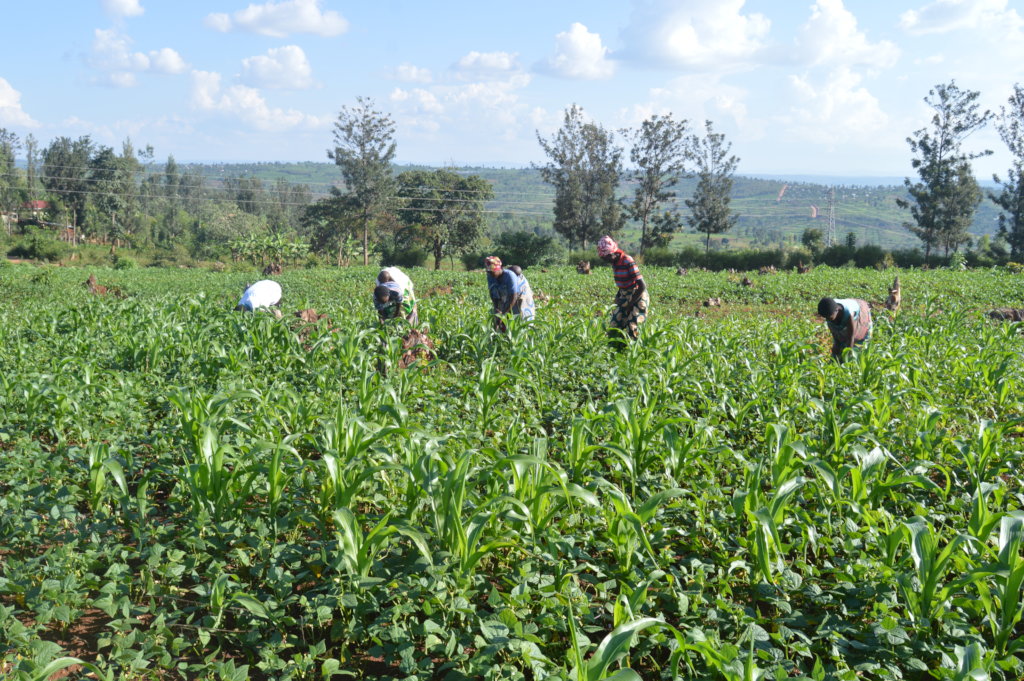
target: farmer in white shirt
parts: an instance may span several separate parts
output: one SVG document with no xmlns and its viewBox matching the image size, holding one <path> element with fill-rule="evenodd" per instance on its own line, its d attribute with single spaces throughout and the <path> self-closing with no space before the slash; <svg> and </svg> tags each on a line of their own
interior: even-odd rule
<svg viewBox="0 0 1024 681">
<path fill-rule="evenodd" d="M 235 309 L 241 311 L 253 311 L 262 308 L 267 308 L 280 305 L 282 294 L 281 286 L 277 282 L 270 280 L 261 280 L 246 287 L 238 304 Z"/>
<path fill-rule="evenodd" d="M 403 296 L 413 299 L 415 298 L 411 279 L 403 272 L 399 268 L 391 266 L 383 268 L 377 276 L 377 284 L 379 285 L 391 282 L 397 283 Z"/>
</svg>

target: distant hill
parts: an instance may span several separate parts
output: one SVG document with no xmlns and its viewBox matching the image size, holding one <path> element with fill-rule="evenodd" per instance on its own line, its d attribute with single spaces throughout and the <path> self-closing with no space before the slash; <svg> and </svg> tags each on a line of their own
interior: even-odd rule
<svg viewBox="0 0 1024 681">
<path fill-rule="evenodd" d="M 897 207 L 895 198 L 905 196 L 902 178 L 806 176 L 739 176 L 735 177 L 732 206 L 740 216 L 735 228 L 723 236 L 727 247 L 792 245 L 797 243 L 806 228 L 828 229 L 829 191 L 835 186 L 834 201 L 837 239 L 844 240 L 851 231 L 859 244 L 876 244 L 888 249 L 914 247 L 920 243 L 901 223 L 911 220 L 909 212 Z M 457 168 L 459 172 L 478 174 L 493 184 L 495 197 L 487 206 L 491 233 L 525 230 L 543 233 L 551 230 L 554 190 L 543 182 L 535 168 Z M 279 180 L 309 185 L 314 197 L 327 195 L 332 186 L 342 187 L 340 172 L 333 163 L 284 163 L 186 164 L 215 181 L 219 177 L 253 177 L 269 183 Z M 998 208 L 987 197 L 978 209 L 971 232 L 977 235 L 994 234 L 997 229 Z M 678 235 L 673 241 L 673 248 L 703 243 L 703 235 L 691 232 Z M 682 181 L 677 191 L 678 203 L 691 196 L 697 180 Z M 628 227 L 623 236 L 626 243 L 639 240 L 639 231 Z M 425 166 L 395 166 L 396 173 Z M 620 189 L 623 196 L 633 193 L 627 184 Z"/>
</svg>

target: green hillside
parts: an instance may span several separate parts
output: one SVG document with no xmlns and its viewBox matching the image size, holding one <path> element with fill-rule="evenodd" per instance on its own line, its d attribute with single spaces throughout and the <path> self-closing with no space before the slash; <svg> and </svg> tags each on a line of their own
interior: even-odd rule
<svg viewBox="0 0 1024 681">
<path fill-rule="evenodd" d="M 799 243 L 800 236 L 806 228 L 828 229 L 830 185 L 739 176 L 734 181 L 733 206 L 740 219 L 732 232 L 712 240 L 726 247 L 766 247 Z M 869 186 L 851 183 L 835 185 L 835 214 L 837 239 L 842 240 L 852 231 L 859 244 L 876 244 L 888 249 L 914 247 L 919 243 L 901 224 L 910 219 L 909 212 L 896 207 L 896 198 L 906 194 L 900 185 Z M 519 230 L 544 232 L 551 229 L 553 189 L 541 180 L 538 170 L 527 168 L 468 168 L 458 171 L 480 175 L 494 185 L 495 199 L 487 204 L 491 234 Z M 342 186 L 339 169 L 331 163 L 192 164 L 191 168 L 216 183 L 217 178 L 250 177 L 269 183 L 279 180 L 309 185 L 314 197 L 326 195 L 332 186 Z M 976 214 L 972 232 L 978 235 L 996 233 L 998 209 L 987 197 Z M 672 248 L 703 244 L 703 235 L 690 232 L 677 235 Z M 677 192 L 679 205 L 692 194 L 696 179 L 682 181 Z M 622 237 L 628 243 L 639 239 L 639 231 L 630 225 Z M 396 173 L 424 166 L 395 166 Z M 623 197 L 632 194 L 631 186 L 624 184 L 621 189 Z"/>
</svg>

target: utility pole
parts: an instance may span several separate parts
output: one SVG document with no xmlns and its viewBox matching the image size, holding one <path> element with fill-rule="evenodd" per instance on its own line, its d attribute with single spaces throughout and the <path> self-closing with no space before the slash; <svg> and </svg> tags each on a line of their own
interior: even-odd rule
<svg viewBox="0 0 1024 681">
<path fill-rule="evenodd" d="M 830 247 L 836 244 L 835 223 L 835 188 L 834 186 L 829 189 L 828 200 L 828 226 L 825 238 L 825 246 Z"/>
</svg>

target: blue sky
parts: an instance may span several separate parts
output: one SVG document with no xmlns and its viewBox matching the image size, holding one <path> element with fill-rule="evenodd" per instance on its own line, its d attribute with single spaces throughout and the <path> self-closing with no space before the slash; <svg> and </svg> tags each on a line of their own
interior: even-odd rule
<svg viewBox="0 0 1024 681">
<path fill-rule="evenodd" d="M 931 113 L 922 100 L 932 86 L 954 79 L 961 88 L 981 91 L 984 106 L 997 111 L 1024 76 L 1024 7 L 1008 0 L 588 0 L 520 0 L 515 3 L 388 0 L 253 0 L 40 0 L 30 3 L 4 3 L 5 39 L 0 41 L 0 126 L 23 136 L 32 133 L 44 146 L 57 135 L 84 135 L 117 148 L 126 136 L 138 146 L 153 145 L 158 160 L 200 161 L 325 161 L 338 111 L 364 95 L 395 119 L 398 161 L 434 164 L 518 166 L 545 160 L 535 137 L 556 131 L 566 107 L 574 103 L 609 130 L 634 127 L 651 114 L 671 114 L 699 126 L 709 118 L 733 145 L 741 173 L 901 177 L 911 173 L 907 135 L 927 124 Z M 995 150 L 994 156 L 974 162 L 979 177 L 1004 172 L 1011 160 L 993 128 L 970 137 L 968 148 Z"/>
</svg>

